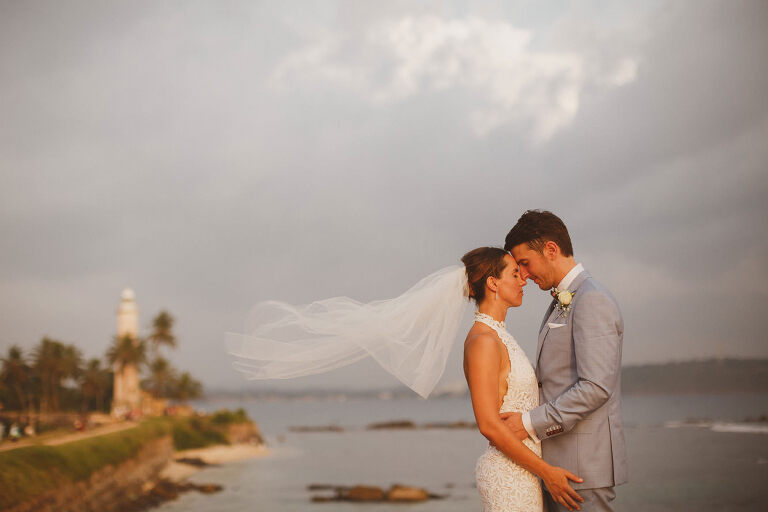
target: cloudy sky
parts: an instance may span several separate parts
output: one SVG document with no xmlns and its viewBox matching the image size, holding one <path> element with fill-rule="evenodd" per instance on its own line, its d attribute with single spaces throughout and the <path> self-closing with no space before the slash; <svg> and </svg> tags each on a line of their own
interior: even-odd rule
<svg viewBox="0 0 768 512">
<path fill-rule="evenodd" d="M 2 1 L 0 11 L 0 352 L 17 343 L 28 350 L 45 335 L 80 345 L 87 356 L 102 356 L 115 331 L 115 312 L 123 287 L 135 289 L 144 329 L 162 307 L 175 315 L 180 346 L 172 359 L 211 387 L 289 388 L 312 386 L 374 388 L 397 384 L 368 362 L 329 375 L 279 383 L 247 383 L 232 370 L 223 345 L 224 332 L 241 330 L 252 304 L 270 298 L 300 303 L 343 294 L 365 301 L 395 296 L 432 271 L 455 263 L 466 251 L 480 245 L 499 245 L 524 209 L 543 208 L 557 212 L 570 228 L 577 258 L 616 294 L 625 315 L 624 364 L 717 357 L 768 357 L 768 342 L 762 322 L 768 296 L 768 3 L 756 1 L 545 2 L 331 2 L 76 2 Z M 548 299 L 530 284 L 524 305 L 508 315 L 508 327 L 529 355 L 535 351 L 536 331 Z M 443 383 L 462 380 L 458 340 Z"/>
</svg>

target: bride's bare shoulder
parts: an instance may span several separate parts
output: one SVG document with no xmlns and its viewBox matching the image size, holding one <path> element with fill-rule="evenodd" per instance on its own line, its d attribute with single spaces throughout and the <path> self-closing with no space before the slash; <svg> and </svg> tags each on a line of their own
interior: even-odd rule
<svg viewBox="0 0 768 512">
<path fill-rule="evenodd" d="M 476 351 L 484 352 L 489 351 L 496 353 L 499 347 L 499 341 L 498 336 L 493 329 L 481 324 L 480 325 L 476 324 L 470 330 L 467 335 L 464 343 L 465 353 L 478 352 Z"/>
</svg>

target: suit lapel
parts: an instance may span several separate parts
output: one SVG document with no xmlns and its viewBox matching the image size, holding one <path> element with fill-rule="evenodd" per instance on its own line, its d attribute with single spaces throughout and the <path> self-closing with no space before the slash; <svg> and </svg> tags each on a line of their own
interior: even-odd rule
<svg viewBox="0 0 768 512">
<path fill-rule="evenodd" d="M 536 368 L 538 368 L 538 362 L 542 348 L 546 335 L 549 330 L 548 323 L 551 317 L 555 310 L 556 299 L 553 299 L 542 322 L 539 333 L 538 340 L 536 356 Z"/>
<path fill-rule="evenodd" d="M 549 317 L 554 309 L 556 303 L 556 299 L 553 298 L 548 308 L 546 313 L 543 318 L 540 327 L 539 333 L 540 335 L 545 326 L 547 322 Z"/>
<path fill-rule="evenodd" d="M 558 299 L 553 299 L 541 324 L 539 333 L 536 357 L 536 372 L 538 377 L 539 359 L 546 336 L 550 328 L 547 324 L 548 324 L 555 310 L 555 305 Z M 585 270 L 578 274 L 569 287 L 569 291 L 576 292 L 579 287 L 586 279 L 590 277 L 589 273 Z"/>
</svg>

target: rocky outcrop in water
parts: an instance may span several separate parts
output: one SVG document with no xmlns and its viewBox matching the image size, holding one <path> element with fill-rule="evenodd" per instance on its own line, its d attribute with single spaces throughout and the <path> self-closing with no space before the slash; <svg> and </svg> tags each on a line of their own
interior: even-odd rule
<svg viewBox="0 0 768 512">
<path fill-rule="evenodd" d="M 370 430 L 395 429 L 416 429 L 416 424 L 409 420 L 398 420 L 396 421 L 391 421 L 387 422 L 375 423 L 368 425 L 367 429 Z"/>
<path fill-rule="evenodd" d="M 168 480 L 160 480 L 153 488 L 146 493 L 132 500 L 122 504 L 117 508 L 115 512 L 141 512 L 158 506 L 164 502 L 174 500 L 182 493 L 192 491 L 196 491 L 205 494 L 211 494 L 222 491 L 223 487 L 216 484 L 198 484 L 190 482 L 175 482 Z"/>
<path fill-rule="evenodd" d="M 432 494 L 423 488 L 394 484 L 386 491 L 381 487 L 360 485 L 352 486 L 342 486 L 319 484 L 314 484 L 307 487 L 310 492 L 325 492 L 326 494 L 316 494 L 311 497 L 311 501 L 318 503 L 347 501 L 348 502 L 419 502 L 431 499 L 441 499 L 446 496 Z"/>
<path fill-rule="evenodd" d="M 333 425 L 323 425 L 319 426 L 292 426 L 288 428 L 289 431 L 297 433 L 326 432 L 344 432 L 344 428 L 339 426 Z"/>
</svg>

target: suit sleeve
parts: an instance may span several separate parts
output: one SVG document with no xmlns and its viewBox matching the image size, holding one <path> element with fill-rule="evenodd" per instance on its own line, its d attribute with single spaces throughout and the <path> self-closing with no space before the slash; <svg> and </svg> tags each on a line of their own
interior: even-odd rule
<svg viewBox="0 0 768 512">
<path fill-rule="evenodd" d="M 621 345 L 623 326 L 618 306 L 608 294 L 600 290 L 590 290 L 573 303 L 573 347 L 576 365 L 577 381 L 563 393 L 554 399 L 530 411 L 531 422 L 539 439 L 546 439 L 569 432 L 578 422 L 607 402 L 615 390 L 620 373 Z"/>
</svg>

